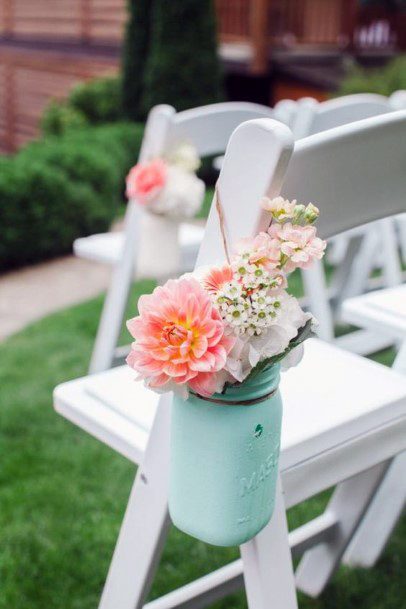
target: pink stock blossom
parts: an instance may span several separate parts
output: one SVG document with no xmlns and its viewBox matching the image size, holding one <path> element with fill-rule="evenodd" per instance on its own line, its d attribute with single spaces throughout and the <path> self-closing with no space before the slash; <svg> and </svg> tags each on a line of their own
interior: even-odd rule
<svg viewBox="0 0 406 609">
<path fill-rule="evenodd" d="M 264 197 L 261 202 L 262 207 L 280 221 L 281 220 L 291 218 L 292 219 L 297 202 L 295 199 L 291 202 L 287 200 L 280 196 L 271 199 Z"/>
<path fill-rule="evenodd" d="M 240 255 L 248 254 L 248 263 L 264 266 L 267 270 L 273 269 L 278 267 L 280 260 L 280 252 L 279 241 L 270 237 L 266 232 L 262 232 L 252 238 L 247 238 L 241 239 L 237 246 L 237 250 Z"/>
<path fill-rule="evenodd" d="M 287 259 L 283 269 L 290 272 L 299 267 L 303 269 L 308 268 L 315 259 L 322 259 L 326 246 L 326 242 L 316 236 L 316 227 L 307 225 L 303 226 L 299 225 L 293 225 L 289 222 L 282 225 L 278 224 L 271 225 L 268 231 L 271 238 L 279 241 L 279 246 L 282 253 Z"/>
<path fill-rule="evenodd" d="M 186 384 L 195 392 L 205 397 L 212 395 L 221 385 L 220 380 L 229 353 L 235 342 L 235 337 L 225 335 L 225 326 L 209 295 L 195 278 L 182 278 L 178 280 L 170 280 L 162 287 L 156 288 L 152 294 L 142 296 L 138 303 L 140 315 L 128 321 L 127 326 L 135 340 L 127 360 L 128 365 L 136 370 L 151 388 L 166 390 L 171 390 L 181 385 L 185 390 Z"/>
<path fill-rule="evenodd" d="M 167 178 L 167 167 L 164 161 L 160 159 L 156 159 L 145 163 L 139 163 L 132 168 L 129 173 L 126 180 L 126 195 L 128 199 L 136 198 L 139 203 L 146 205 L 156 197 L 166 184 Z"/>
</svg>

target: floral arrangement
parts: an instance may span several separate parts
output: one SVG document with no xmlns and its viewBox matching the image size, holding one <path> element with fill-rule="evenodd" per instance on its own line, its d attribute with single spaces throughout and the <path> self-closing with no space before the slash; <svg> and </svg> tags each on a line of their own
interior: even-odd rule
<svg viewBox="0 0 406 609">
<path fill-rule="evenodd" d="M 151 295 L 144 295 L 138 300 L 139 315 L 128 321 L 127 326 L 135 341 L 126 361 L 150 387 L 159 392 L 172 390 L 187 398 L 189 390 L 204 397 L 223 392 L 228 386 L 239 383 L 281 360 L 285 368 L 300 361 L 303 341 L 311 335 L 315 319 L 301 309 L 297 300 L 287 292 L 287 275 L 297 268 L 308 268 L 314 260 L 323 258 L 326 243 L 317 236 L 314 224 L 320 211 L 311 203 L 306 206 L 277 197 L 273 199 L 264 198 L 261 206 L 270 213 L 270 225 L 267 231 L 241 241 L 228 263 L 218 267 L 201 268 L 176 280 L 169 280 L 163 287 L 157 287 Z"/>
<path fill-rule="evenodd" d="M 126 198 L 135 200 L 149 212 L 175 218 L 193 217 L 199 210 L 203 201 L 205 189 L 204 182 L 197 177 L 195 173 L 200 165 L 200 160 L 194 147 L 184 142 L 163 158 L 155 158 L 148 161 L 136 164 L 130 171 L 126 180 Z"/>
</svg>

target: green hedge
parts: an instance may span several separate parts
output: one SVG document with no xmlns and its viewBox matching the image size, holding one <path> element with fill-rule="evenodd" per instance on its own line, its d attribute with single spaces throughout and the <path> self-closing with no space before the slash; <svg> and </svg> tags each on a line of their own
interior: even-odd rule
<svg viewBox="0 0 406 609">
<path fill-rule="evenodd" d="M 136 161 L 142 137 L 143 126 L 131 123 L 119 123 L 98 127 L 90 127 L 76 132 L 72 131 L 60 138 L 51 137 L 32 143 L 14 157 L 0 159 L 0 225 L 2 229 L 2 238 L 0 242 L 0 269 L 3 270 L 35 262 L 70 252 L 75 238 L 106 230 L 115 216 L 118 203 L 122 195 L 125 175 Z"/>
<path fill-rule="evenodd" d="M 81 129 L 87 125 L 97 125 L 125 120 L 122 105 L 122 83 L 120 77 L 108 77 L 96 79 L 79 84 L 72 88 L 66 101 L 62 102 L 53 100 L 46 108 L 41 120 L 41 127 L 44 135 L 63 135 L 69 131 Z"/>
<path fill-rule="evenodd" d="M 122 82 L 120 77 L 105 77 L 78 84 L 72 89 L 68 98 L 68 104 L 71 108 L 85 116 L 88 121 L 93 124 L 103 123 L 123 120 L 124 116 L 123 112 L 122 95 Z"/>
<path fill-rule="evenodd" d="M 155 0 L 152 4 L 149 48 L 145 68 L 143 94 L 140 101 L 141 112 L 146 115 L 153 106 L 164 103 L 174 106 L 178 111 L 220 101 L 223 96 L 220 62 L 218 57 L 214 5 L 212 0 Z"/>
<path fill-rule="evenodd" d="M 395 91 L 402 89 L 406 89 L 406 54 L 389 62 L 386 67 L 377 69 L 364 69 L 358 66 L 353 67 L 342 83 L 337 93 L 338 96 L 359 93 L 370 92 L 388 96 Z"/>
</svg>

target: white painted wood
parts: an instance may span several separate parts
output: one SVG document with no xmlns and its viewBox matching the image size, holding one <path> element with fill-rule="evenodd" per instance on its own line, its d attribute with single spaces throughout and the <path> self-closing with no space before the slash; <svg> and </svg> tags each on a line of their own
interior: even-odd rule
<svg viewBox="0 0 406 609">
<path fill-rule="evenodd" d="M 311 98 L 305 98 L 298 102 L 299 107 L 298 114 L 293 129 L 296 138 L 302 138 L 350 123 L 390 112 L 393 108 L 390 106 L 388 98 L 380 95 L 367 93 L 363 93 L 339 97 L 319 103 Z M 301 108 L 305 108 L 304 119 L 301 115 Z"/>
<path fill-rule="evenodd" d="M 383 480 L 372 500 L 365 516 L 352 538 L 351 542 L 344 555 L 343 562 L 348 565 L 359 566 L 366 568 L 374 566 L 382 553 L 393 530 L 404 509 L 406 498 L 406 485 L 405 481 L 406 461 L 406 451 L 393 460 L 387 471 Z"/>
<path fill-rule="evenodd" d="M 153 601 L 146 604 L 143 609 L 198 609 L 208 606 L 243 587 L 243 562 L 241 558 L 225 566 Z M 334 535 L 339 523 L 329 514 L 323 514 L 288 534 L 289 545 L 293 555 L 302 554 L 305 550 Z"/>
<path fill-rule="evenodd" d="M 140 212 L 137 205 L 130 202 L 125 218 L 127 235 L 132 235 L 133 239 L 125 238 L 122 257 L 114 269 L 111 280 L 105 299 L 89 367 L 89 374 L 108 369 L 111 365 L 121 328 L 132 280 L 137 239 L 136 233 L 139 222 Z"/>
<path fill-rule="evenodd" d="M 405 211 L 404 193 L 406 189 L 406 159 L 404 153 L 404 139 L 406 135 L 406 111 L 398 111 L 350 124 L 300 140 L 295 147 L 295 153 L 291 160 L 281 194 L 288 198 L 294 198 L 299 192 L 301 200 L 318 202 L 322 211 L 318 224 L 318 230 L 321 236 L 327 238 L 354 227 L 389 216 L 399 214 Z M 379 141 L 379 147 L 373 144 Z"/>
<path fill-rule="evenodd" d="M 296 140 L 301 138 L 363 119 L 388 113 L 394 110 L 405 108 L 404 92 L 400 91 L 389 98 L 373 94 L 359 94 L 346 96 L 318 103 L 313 98 L 304 98 L 297 103 L 296 115 L 292 128 Z M 344 265 L 349 267 L 340 275 L 346 279 L 342 284 L 343 289 L 338 302 L 335 302 L 334 313 L 339 312 L 339 305 L 344 295 L 355 295 L 363 292 L 368 278 L 376 263 L 378 254 L 381 253 L 378 243 L 382 243 L 384 252 L 378 265 L 383 267 L 385 286 L 394 285 L 394 278 L 400 269 L 396 253 L 396 242 L 389 235 L 389 228 L 379 229 L 379 242 L 365 236 L 374 230 L 371 226 L 360 230 L 359 234 L 366 238 L 367 243 L 362 246 L 361 255 L 346 259 Z M 330 303 L 326 296 L 326 292 L 319 298 L 318 293 L 323 293 L 323 280 L 316 275 L 316 271 L 311 271 L 315 275 L 311 280 L 312 289 L 318 300 L 311 300 L 311 307 L 315 315 L 320 317 L 319 335 L 328 340 L 334 334 L 333 313 L 330 309 Z M 350 233 L 334 238 L 328 261 L 337 264 L 342 263 L 345 252 L 351 243 Z M 362 352 L 370 352 L 368 345 L 373 346 L 375 342 L 373 334 L 371 337 L 366 336 L 366 347 L 361 345 Z M 406 228 L 404 228 L 404 240 L 406 253 Z M 391 219 L 387 224 L 394 225 Z M 403 225 L 399 230 L 403 231 Z"/>
<path fill-rule="evenodd" d="M 139 609 L 144 602 L 165 535 L 168 521 L 167 504 L 167 464 L 169 460 L 169 395 L 161 397 L 148 443 L 144 460 L 131 496 L 101 601 L 100 609 Z M 230 237 L 233 241 L 246 235 L 247 230 L 252 233 L 256 232 L 261 214 L 257 202 L 260 191 L 248 187 L 253 178 L 263 193 L 278 190 L 293 147 L 293 142 L 289 130 L 278 122 L 259 119 L 238 127 L 230 139 L 219 183 L 221 201 Z M 295 597 L 294 581 L 287 535 L 287 530 L 281 530 L 270 548 L 261 550 L 261 554 L 279 555 L 279 567 L 287 573 L 280 581 L 284 595 L 288 589 L 291 597 Z M 201 263 L 207 264 L 218 258 L 224 259 L 224 252 L 218 247 L 214 249 L 213 234 L 219 229 L 216 220 L 211 213 L 199 257 Z M 256 169 L 254 177 L 243 170 L 245 166 L 245 154 L 253 154 L 257 148 L 266 156 L 275 160 L 273 164 L 264 164 Z M 240 222 L 240 214 L 234 214 L 236 204 L 243 211 L 247 222 Z M 275 581 L 276 587 L 273 592 L 276 598 L 281 598 L 282 592 Z M 142 537 L 136 534 L 141 527 L 143 531 Z M 134 558 L 137 566 L 135 575 L 133 571 Z M 235 176 L 239 176 L 237 191 Z M 251 573 L 256 572 L 253 566 Z M 289 603 L 288 607 L 295 607 Z"/>
<path fill-rule="evenodd" d="M 406 452 L 393 460 L 364 517 L 357 529 L 344 556 L 344 562 L 349 565 L 371 567 L 377 562 L 403 510 L 406 500 L 406 484 L 404 475 L 406 464 Z M 398 372 L 406 374 L 406 286 L 399 286 L 393 289 L 384 290 L 345 302 L 347 318 L 356 319 L 360 322 L 378 329 L 382 331 L 391 333 L 394 338 L 401 338 L 402 342 L 393 366 Z"/>
<path fill-rule="evenodd" d="M 276 196 L 279 192 L 293 147 L 293 140 L 290 130 L 282 124 L 268 119 L 258 119 L 241 125 L 235 130 L 228 145 L 218 184 L 218 191 L 220 203 L 223 210 L 226 237 L 230 247 L 244 236 L 255 234 L 259 230 L 267 228 L 268 220 L 266 213 L 261 211 L 257 202 L 266 194 L 271 197 Z M 207 223 L 205 238 L 200 249 L 196 265 L 213 264 L 226 260 L 218 213 L 215 205 L 212 204 Z M 267 163 L 252 163 L 254 158 L 267 159 Z"/>
<path fill-rule="evenodd" d="M 112 363 L 120 332 L 127 302 L 133 274 L 137 248 L 137 232 L 140 217 L 142 213 L 137 201 L 129 201 L 125 218 L 125 234 L 121 257 L 114 268 L 110 285 L 106 296 L 88 371 L 93 373 L 108 369 Z M 156 153 L 162 147 L 166 137 L 168 126 L 174 111 L 170 106 L 158 106 L 152 110 L 148 119 L 139 157 L 141 161 Z"/>
<path fill-rule="evenodd" d="M 392 93 L 390 97 L 389 98 L 389 102 L 391 106 L 394 110 L 401 110 L 406 108 L 406 90 L 399 90 L 393 93 Z"/>
<path fill-rule="evenodd" d="M 307 343 L 305 360 L 309 356 L 309 367 L 306 378 L 296 376 L 305 364 L 289 371 L 282 380 L 282 390 L 286 404 L 280 467 L 288 506 L 341 481 L 380 464 L 405 450 L 406 406 L 406 377 L 395 372 L 316 340 Z M 338 180 L 341 174 L 346 175 L 357 192 L 368 177 L 366 193 L 360 196 L 361 206 L 352 216 L 354 226 L 376 218 L 377 210 L 368 190 L 393 185 L 386 194 L 388 214 L 398 212 L 398 192 L 403 186 L 403 166 L 396 161 L 382 167 L 382 150 L 396 150 L 405 133 L 406 113 L 400 113 L 387 119 L 370 119 L 354 126 L 311 137 L 298 144 L 291 161 L 292 139 L 286 127 L 272 121 L 262 119 L 240 126 L 231 138 L 220 180 L 220 193 L 228 236 L 233 241 L 262 226 L 263 218 L 258 212 L 258 199 L 264 194 L 278 194 L 288 165 L 283 192 L 305 192 L 305 200 L 318 200 L 325 218 L 322 230 L 326 236 L 349 227 L 347 215 L 351 205 L 345 196 L 351 188 L 345 180 Z M 161 488 L 154 491 L 152 486 L 132 497 L 103 600 L 106 608 L 134 609 L 146 594 L 166 528 L 166 496 Z M 278 603 L 287 589 L 287 608 L 295 603 L 286 528 L 282 521 L 276 534 L 269 537 L 265 529 L 263 538 L 248 546 L 245 561 L 248 565 L 248 594 L 251 607 L 261 607 L 267 591 L 266 567 L 274 565 L 278 556 L 281 577 L 271 592 Z M 347 482 L 335 492 L 334 517 L 347 532 L 346 545 L 369 500 L 366 483 L 358 486 Z M 159 497 L 153 511 L 153 534 L 144 557 L 140 557 L 140 574 L 134 579 L 129 563 L 134 544 L 136 527 L 148 529 L 145 523 L 145 503 L 137 497 L 146 496 Z M 218 219 L 211 213 L 200 256 L 201 264 L 225 258 L 221 246 L 214 238 L 218 228 Z M 169 428 L 165 419 L 169 409 L 159 408 L 149 442 L 152 463 L 160 463 L 153 455 L 161 451 L 158 430 Z M 56 390 L 56 401 L 60 410 L 68 409 L 71 420 L 78 409 L 65 395 L 79 390 L 76 380 Z M 311 590 L 320 589 L 344 548 L 333 547 L 330 561 Z M 86 387 L 86 379 L 81 381 L 85 396 L 111 412 L 111 408 Z M 120 409 L 115 406 L 113 419 L 119 432 Z M 313 411 L 306 408 L 305 400 L 312 404 L 314 394 L 319 396 Z M 302 571 L 300 580 L 303 588 L 307 588 L 306 572 Z M 92 414 L 81 411 L 80 416 L 86 418 L 89 428 Z M 346 156 L 356 158 L 357 172 Z M 375 383 L 377 388 L 372 395 L 365 390 Z M 335 207 L 333 193 L 337 200 L 343 201 L 343 207 Z M 351 375 L 357 378 L 354 385 L 346 384 Z M 104 421 L 95 421 L 99 435 Z M 131 426 L 131 416 L 124 417 L 120 419 Z M 107 373 L 112 375 L 125 373 L 121 369 Z M 285 516 L 282 508 L 277 511 L 277 518 Z M 380 141 L 380 147 L 371 146 L 371 141 Z M 255 582 L 259 582 L 262 594 L 258 594 Z M 356 500 L 351 510 L 352 491 Z M 315 178 L 310 181 L 304 179 L 310 175 Z M 369 481 L 369 473 L 361 478 Z"/>
<path fill-rule="evenodd" d="M 288 537 L 288 532 L 285 509 L 280 479 L 278 479 L 274 513 L 268 525 L 253 539 L 240 547 L 243 564 L 243 571 L 248 604 L 249 609 L 269 609 L 270 605 L 274 609 L 297 609 L 298 605 L 296 595 L 292 560 Z"/>
<path fill-rule="evenodd" d="M 300 365 L 282 374 L 281 387 L 284 403 L 284 414 L 282 433 L 281 470 L 286 470 L 317 455 L 322 455 L 331 447 L 362 437 L 371 429 L 383 427 L 405 415 L 406 378 L 390 369 L 357 355 L 348 353 L 332 345 L 316 339 L 310 339 L 306 344 L 304 357 Z M 66 383 L 57 388 L 54 396 L 55 406 L 60 413 L 81 425 L 85 417 L 88 422 L 88 430 L 97 437 L 102 415 L 106 420 L 105 424 L 116 444 L 122 442 L 124 455 L 130 451 L 134 430 L 138 429 L 144 445 L 155 415 L 158 399 L 158 395 L 148 391 L 141 382 L 134 381 L 134 374 L 126 365 L 100 374 Z M 127 430 L 131 425 L 131 432 L 127 435 Z M 313 382 L 317 374 L 318 383 Z"/>
<path fill-rule="evenodd" d="M 381 463 L 366 471 L 354 476 L 337 487 L 327 507 L 327 511 L 332 513 L 340 521 L 340 527 L 335 537 L 306 552 L 296 571 L 296 584 L 298 589 L 313 597 L 317 597 L 322 591 L 327 583 L 338 567 L 342 556 L 352 535 L 363 515 L 387 467 L 386 463 Z"/>
<path fill-rule="evenodd" d="M 406 285 L 403 284 L 396 287 L 375 291 L 368 294 L 349 299 L 344 302 L 342 309 L 342 313 L 343 319 L 349 323 L 381 332 L 390 336 L 397 340 L 406 340 Z"/>
<path fill-rule="evenodd" d="M 317 331 L 317 335 L 322 339 L 331 342 L 334 340 L 334 322 L 333 313 L 327 295 L 327 287 L 323 264 L 321 261 L 315 261 L 310 269 L 305 270 L 301 273 L 303 283 L 304 291 L 307 296 L 310 310 L 317 320 L 318 324 Z"/>
<path fill-rule="evenodd" d="M 74 245 L 74 253 L 78 256 L 96 262 L 112 265 L 118 264 L 123 254 L 123 250 L 125 239 L 125 234 L 121 231 L 117 232 L 104 233 L 93 235 L 75 240 Z M 182 259 L 181 264 L 182 268 L 186 268 L 191 263 L 187 261 L 193 253 L 195 257 L 204 235 L 204 227 L 203 223 L 182 222 L 180 225 L 179 238 Z M 192 265 L 193 269 L 194 259 Z"/>
<path fill-rule="evenodd" d="M 141 609 L 149 590 L 170 523 L 167 504 L 169 471 L 169 450 L 171 394 L 165 394 L 159 399 L 158 413 L 147 446 L 144 460 L 138 471 L 128 504 L 99 606 L 100 609 Z"/>
</svg>

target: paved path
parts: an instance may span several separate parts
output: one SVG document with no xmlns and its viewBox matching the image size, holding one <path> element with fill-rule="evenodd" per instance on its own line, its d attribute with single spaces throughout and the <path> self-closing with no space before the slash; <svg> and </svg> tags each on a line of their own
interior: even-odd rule
<svg viewBox="0 0 406 609">
<path fill-rule="evenodd" d="M 53 312 L 96 296 L 106 289 L 110 278 L 111 268 L 107 266 L 82 260 L 71 256 L 67 256 L 12 272 L 0 276 L 0 341 L 31 323 Z"/>
</svg>

